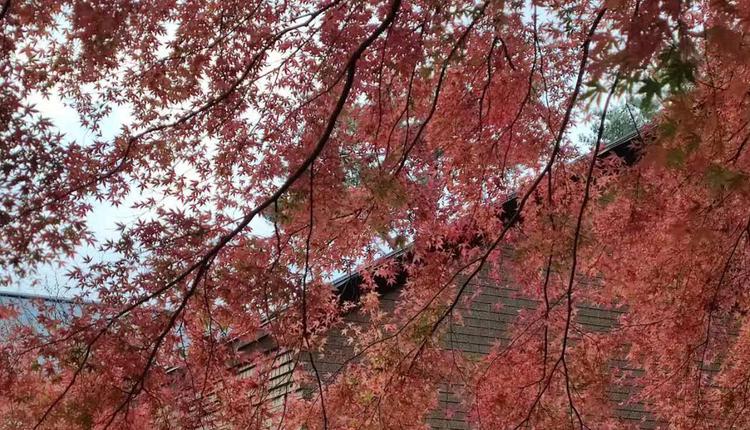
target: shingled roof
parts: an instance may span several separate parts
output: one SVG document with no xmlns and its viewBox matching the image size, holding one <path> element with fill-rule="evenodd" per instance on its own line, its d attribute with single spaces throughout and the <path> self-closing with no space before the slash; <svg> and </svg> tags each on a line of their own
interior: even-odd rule
<svg viewBox="0 0 750 430">
<path fill-rule="evenodd" d="M 455 310 L 461 314 L 462 325 L 451 325 L 449 332 L 441 339 L 442 347 L 477 357 L 488 354 L 496 344 L 510 341 L 509 327 L 516 319 L 521 309 L 535 309 L 539 302 L 521 297 L 519 291 L 506 281 L 489 277 L 482 273 L 470 284 L 465 294 L 472 297 L 471 303 L 461 303 Z M 240 350 L 264 351 L 272 357 L 274 365 L 269 370 L 268 401 L 280 403 L 293 388 L 292 372 L 294 360 L 290 352 L 278 347 L 267 332 L 238 346 Z M 428 424 L 434 429 L 468 429 L 466 405 L 462 403 L 460 387 L 442 383 L 438 395 L 438 407 L 427 419 Z M 656 428 L 659 423 L 643 404 L 628 401 L 636 386 L 612 386 L 608 393 L 613 405 L 613 417 L 622 423 L 643 428 Z M 325 382 L 336 376 L 355 353 L 339 328 L 333 328 L 329 331 L 325 351 L 313 354 L 317 369 Z M 373 279 L 384 311 L 393 311 L 399 299 L 400 290 L 407 284 L 408 274 L 404 267 L 412 256 L 411 245 L 382 257 L 378 262 L 395 261 L 400 268 L 393 281 L 376 275 Z M 600 151 L 600 159 L 616 156 L 626 165 L 633 165 L 639 159 L 644 138 L 651 134 L 651 128 L 637 130 L 610 143 Z M 576 322 L 582 329 L 593 332 L 605 332 L 614 328 L 623 311 L 584 304 L 577 305 Z M 337 279 L 332 283 L 341 303 L 357 303 L 361 297 L 364 278 L 360 271 Z M 518 196 L 512 194 L 502 205 L 501 219 L 506 221 L 512 218 L 518 204 Z M 342 316 L 346 324 L 367 324 L 369 320 L 355 309 Z M 639 372 L 623 360 L 611 360 L 612 372 Z M 250 367 L 240 369 L 240 374 L 255 371 Z"/>
<path fill-rule="evenodd" d="M 599 157 L 601 161 L 614 156 L 619 158 L 624 164 L 629 166 L 633 165 L 639 160 L 642 150 L 643 141 L 653 134 L 653 126 L 648 125 L 635 130 L 609 143 L 600 150 Z M 361 294 L 360 285 L 364 281 L 360 270 L 340 277 L 333 281 L 333 287 L 342 302 L 357 302 Z M 395 282 L 390 282 L 381 277 L 374 277 L 378 292 L 385 293 L 402 287 L 406 283 L 407 275 L 405 271 L 399 271 L 396 276 Z M 506 222 L 513 218 L 518 207 L 518 195 L 513 192 L 501 206 L 499 217 Z M 391 252 L 379 259 L 373 266 L 386 261 L 395 261 L 401 263 L 411 258 L 411 244 L 405 247 Z"/>
</svg>

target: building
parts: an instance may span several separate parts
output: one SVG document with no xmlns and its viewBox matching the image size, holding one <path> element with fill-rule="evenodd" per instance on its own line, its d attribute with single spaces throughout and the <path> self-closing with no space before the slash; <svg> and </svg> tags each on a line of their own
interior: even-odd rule
<svg viewBox="0 0 750 430">
<path fill-rule="evenodd" d="M 80 312 L 80 303 L 63 297 L 4 291 L 0 291 L 0 307 L 8 310 L 14 314 L 14 318 L 0 319 L 0 338 L 7 336 L 9 330 L 16 326 L 20 325 L 38 328 L 40 327 L 38 319 L 42 314 L 47 317 L 64 320 Z"/>
<path fill-rule="evenodd" d="M 482 273 L 469 286 L 464 295 L 473 297 L 469 304 L 460 304 L 455 310 L 461 323 L 451 323 L 445 335 L 438 339 L 443 349 L 475 359 L 488 354 L 494 346 L 506 344 L 511 341 L 508 330 L 523 309 L 533 309 L 541 304 L 537 301 L 523 298 L 510 281 L 494 278 Z M 312 396 L 318 389 L 314 381 L 305 386 L 295 386 L 292 375 L 299 361 L 305 372 L 317 374 L 320 378 L 318 384 L 333 381 L 345 373 L 343 367 L 358 359 L 358 354 L 347 341 L 346 327 L 370 324 L 368 317 L 355 308 L 342 316 L 342 322 L 328 331 L 324 351 L 297 357 L 290 351 L 279 348 L 272 336 L 267 331 L 237 344 L 238 351 L 250 354 L 264 354 L 271 358 L 269 369 L 263 370 L 267 375 L 267 394 L 264 399 L 279 408 L 291 393 Z M 437 406 L 426 422 L 434 429 L 470 429 L 466 407 L 462 402 L 461 386 L 444 382 L 439 389 Z M 638 387 L 623 385 L 610 387 L 608 393 L 612 406 L 612 417 L 624 426 L 643 428 L 656 428 L 660 423 L 643 404 L 627 401 Z M 578 303 L 575 322 L 584 330 L 592 332 L 606 332 L 616 327 L 618 318 L 623 311 Z M 642 131 L 636 131 L 607 146 L 600 154 L 601 158 L 616 156 L 629 166 L 638 160 L 638 149 Z M 392 284 L 381 278 L 375 278 L 383 312 L 391 312 L 401 298 L 401 292 L 407 280 L 406 272 L 400 271 Z M 334 287 L 341 302 L 357 304 L 361 296 L 362 277 L 358 273 L 334 281 Z M 639 372 L 623 360 L 611 360 L 612 372 Z M 386 255 L 385 260 L 399 260 L 411 258 L 408 249 Z M 505 215 L 515 210 L 517 202 L 514 196 L 503 205 Z M 259 371 L 251 367 L 240 367 L 238 371 L 241 375 Z"/>
<path fill-rule="evenodd" d="M 315 383 L 297 384 L 293 377 L 294 372 L 299 369 L 309 374 L 314 373 L 320 377 L 319 383 L 327 383 L 342 375 L 346 365 L 357 360 L 357 353 L 346 339 L 345 326 L 363 326 L 371 323 L 368 317 L 356 307 L 362 295 L 363 275 L 356 273 L 334 282 L 335 292 L 347 311 L 339 324 L 329 329 L 325 348 L 321 352 L 299 354 L 281 347 L 269 329 L 235 341 L 238 354 L 259 355 L 266 357 L 267 368 L 261 369 L 238 362 L 236 366 L 239 377 L 262 373 L 266 382 L 259 390 L 259 402 L 271 408 L 282 408 L 290 395 L 313 396 L 318 388 Z M 540 302 L 524 298 L 510 281 L 482 274 L 469 284 L 465 295 L 474 297 L 470 302 L 459 304 L 456 309 L 461 323 L 451 322 L 445 334 L 438 340 L 443 349 L 474 359 L 484 357 L 494 346 L 510 343 L 509 328 L 516 320 L 521 310 L 537 308 Z M 50 312 L 62 319 L 80 310 L 80 304 L 66 299 L 15 293 L 0 293 L 0 306 L 11 306 L 18 315 L 13 323 L 36 326 L 39 312 Z M 439 384 L 438 405 L 426 420 L 433 429 L 469 429 L 466 406 L 462 401 L 462 387 L 450 381 Z M 627 402 L 634 387 L 612 386 L 608 393 L 612 402 L 612 413 L 621 423 L 644 428 L 656 428 L 660 422 L 648 412 L 646 405 Z M 578 304 L 576 321 L 584 329 L 593 332 L 608 331 L 615 327 L 621 310 Z M 391 313 L 400 299 L 407 280 L 407 273 L 401 270 L 391 282 L 379 277 L 374 278 L 380 298 L 380 307 L 384 313 Z M 637 132 L 606 147 L 600 157 L 618 156 L 629 165 L 637 160 Z M 386 256 L 386 260 L 398 262 L 411 258 L 409 250 L 405 249 Z M 513 213 L 516 207 L 516 199 L 512 198 L 504 204 L 504 214 Z M 624 361 L 612 361 L 613 372 L 628 368 Z M 221 427 L 220 423 L 209 420 L 205 421 L 208 428 Z M 178 378 L 181 373 L 179 367 L 169 371 Z M 210 403 L 215 400 L 208 396 L 203 403 Z M 8 326 L 0 326 L 1 330 L 8 330 Z M 210 405 L 203 410 L 211 411 Z"/>
</svg>

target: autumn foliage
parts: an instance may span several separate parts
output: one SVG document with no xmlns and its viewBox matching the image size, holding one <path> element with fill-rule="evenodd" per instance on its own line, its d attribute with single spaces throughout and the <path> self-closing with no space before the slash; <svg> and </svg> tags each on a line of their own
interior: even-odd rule
<svg viewBox="0 0 750 430">
<path fill-rule="evenodd" d="M 5 0 L 0 7 L 0 259 L 3 286 L 26 284 L 52 265 L 84 305 L 72 318 L 40 317 L 37 327 L 21 326 L 0 344 L 0 428 L 199 428 L 208 417 L 236 428 L 414 428 L 436 407 L 438 385 L 449 378 L 460 384 L 473 428 L 621 428 L 607 390 L 626 382 L 638 388 L 629 401 L 642 403 L 665 428 L 750 428 L 750 151 L 750 0 L 459 1 L 403 0 L 365 1 L 130 0 L 58 1 Z M 331 382 L 298 372 L 317 394 L 288 398 L 282 409 L 263 404 L 261 377 L 235 378 L 237 362 L 271 366 L 264 354 L 237 355 L 236 342 L 264 330 L 300 358 L 325 346 L 327 329 L 341 323 L 342 306 L 330 285 L 333 277 L 364 268 L 360 305 L 375 323 L 345 332 L 358 356 Z M 508 280 L 537 305 L 521 312 L 509 333 L 487 356 L 467 357 L 447 351 L 438 344 L 458 304 L 473 300 L 466 287 L 480 275 Z M 630 143 L 638 162 L 600 154 L 608 143 L 600 113 L 633 94 L 659 111 Z M 35 104 L 56 98 L 76 111 L 86 139 L 68 137 Z M 583 331 L 575 319 L 581 303 L 622 311 L 616 328 L 598 333 Z M 111 240 L 91 232 L 91 213 L 103 205 L 134 213 Z M 409 274 L 395 311 L 381 312 L 374 277 L 394 280 L 403 272 Z M 595 145 L 581 145 L 573 130 L 596 123 Z M 404 259 L 376 263 L 388 250 L 409 249 Z M 114 111 L 129 116 L 116 130 L 105 126 Z M 2 308 L 0 316 L 11 320 L 15 310 Z M 613 371 L 613 359 L 629 364 Z M 513 197 L 516 210 L 502 208 Z"/>
</svg>

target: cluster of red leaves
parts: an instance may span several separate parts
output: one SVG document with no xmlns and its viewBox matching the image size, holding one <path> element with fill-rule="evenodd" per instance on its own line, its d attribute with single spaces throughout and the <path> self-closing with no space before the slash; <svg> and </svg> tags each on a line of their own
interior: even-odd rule
<svg viewBox="0 0 750 430">
<path fill-rule="evenodd" d="M 640 386 L 637 396 L 658 418 L 679 428 L 750 427 L 745 410 L 750 387 L 750 180 L 750 105 L 750 1 L 609 0 L 605 1 L 269 1 L 48 1 L 4 0 L 0 9 L 0 260 L 3 284 L 14 284 L 44 264 L 70 260 L 83 245 L 96 246 L 107 258 L 68 268 L 68 283 L 95 302 L 70 319 L 41 318 L 37 329 L 19 328 L 0 346 L 0 414 L 3 428 L 194 428 L 210 419 L 244 428 L 305 425 L 309 428 L 400 428 L 420 425 L 437 403 L 437 386 L 449 379 L 461 384 L 473 424 L 481 428 L 614 426 L 607 389 L 622 381 Z M 264 406 L 262 390 L 268 371 L 237 379 L 235 363 L 274 367 L 262 354 L 238 357 L 234 342 L 265 329 L 292 352 L 324 346 L 326 329 L 339 321 L 340 309 L 326 279 L 374 261 L 384 247 L 397 248 L 414 242 L 402 267 L 380 266 L 375 275 L 389 280 L 405 269 L 410 277 L 393 312 L 380 312 L 371 275 L 365 273 L 363 309 L 376 324 L 351 329 L 358 359 L 313 399 L 291 399 L 282 409 Z M 568 134 L 591 99 L 640 88 L 648 97 L 663 96 L 663 107 L 636 166 L 623 166 L 612 157 L 595 167 L 596 152 L 574 162 L 581 152 Z M 507 341 L 478 361 L 444 351 L 437 341 L 481 270 L 509 280 L 538 307 L 522 312 Z M 144 216 L 120 229 L 120 239 L 99 243 L 87 229 L 86 218 L 96 201 L 117 206 L 129 199 Z M 28 102 L 37 95 L 57 97 L 77 111 L 92 142 L 74 142 L 59 134 Z M 576 305 L 584 303 L 627 310 L 615 330 L 586 334 L 575 322 Z M 103 138 L 102 121 L 118 106 L 131 110 L 133 119 L 111 139 Z M 250 234 L 250 223 L 262 217 L 274 224 L 269 238 Z M 622 375 L 610 370 L 612 359 L 624 360 L 641 370 Z M 502 204 L 516 192 L 519 212 L 502 214 Z"/>
</svg>

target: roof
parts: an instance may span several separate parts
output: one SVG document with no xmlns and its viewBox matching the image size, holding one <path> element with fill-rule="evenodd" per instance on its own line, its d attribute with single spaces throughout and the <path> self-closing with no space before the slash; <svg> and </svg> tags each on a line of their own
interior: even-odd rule
<svg viewBox="0 0 750 430">
<path fill-rule="evenodd" d="M 37 328 L 41 328 L 39 321 L 39 317 L 42 312 L 48 317 L 63 319 L 67 319 L 79 313 L 82 306 L 91 302 L 76 300 L 69 298 L 57 296 L 5 291 L 0 291 L 0 307 L 8 307 L 15 311 L 15 317 L 4 319 L 0 319 L 0 338 L 8 334 L 8 331 L 18 326 L 27 326 Z"/>
<path fill-rule="evenodd" d="M 56 296 L 50 295 L 28 293 L 9 291 L 4 291 L 0 290 L 0 304 L 5 300 L 31 301 L 38 300 L 46 302 L 75 303 L 79 302 L 69 297 Z"/>
<path fill-rule="evenodd" d="M 342 302 L 357 302 L 361 293 L 360 286 L 363 281 L 362 272 L 366 269 L 392 259 L 402 260 L 409 257 L 412 243 L 403 248 L 392 252 L 382 257 L 366 268 L 362 268 L 350 274 L 339 277 L 333 281 L 333 287 Z M 627 165 L 633 165 L 641 156 L 640 146 L 633 145 L 634 142 L 641 140 L 646 136 L 650 136 L 653 132 L 653 126 L 647 125 L 618 138 L 601 149 L 598 156 L 601 160 L 613 155 L 617 156 Z M 406 271 L 399 271 L 394 282 L 388 282 L 383 278 L 375 276 L 375 282 L 380 293 L 399 288 L 405 284 L 407 276 Z M 508 222 L 512 219 L 518 207 L 518 193 L 512 193 L 502 205 L 502 210 L 498 217 L 504 222 Z"/>
</svg>

